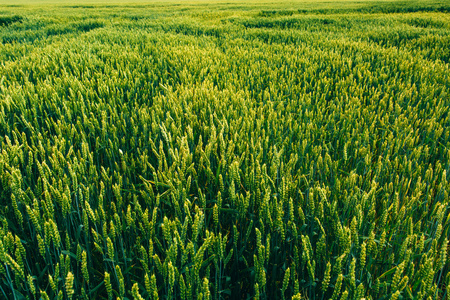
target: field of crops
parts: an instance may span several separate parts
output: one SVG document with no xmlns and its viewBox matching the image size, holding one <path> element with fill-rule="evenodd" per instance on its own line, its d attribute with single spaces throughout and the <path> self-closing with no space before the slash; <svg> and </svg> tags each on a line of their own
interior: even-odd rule
<svg viewBox="0 0 450 300">
<path fill-rule="evenodd" d="M 0 5 L 0 299 L 10 299 L 449 299 L 450 271 L 449 249 L 450 219 L 450 3 L 446 1 L 356 1 L 324 2 L 312 0 L 276 3 L 240 2 L 152 2 L 74 5 L 65 0 L 55 0 L 57 5 L 21 0 L 14 5 Z"/>
</svg>

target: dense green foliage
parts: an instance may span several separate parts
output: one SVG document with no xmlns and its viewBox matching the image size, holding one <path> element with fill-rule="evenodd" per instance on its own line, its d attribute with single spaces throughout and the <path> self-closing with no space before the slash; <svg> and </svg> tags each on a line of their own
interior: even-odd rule
<svg viewBox="0 0 450 300">
<path fill-rule="evenodd" d="M 300 4 L 210 3 L 128 5 L 0 6 L 0 297 L 11 299 L 230 299 L 450 299 L 446 288 L 450 283 L 448 252 L 449 245 L 450 97 L 450 5 L 440 1 L 398 2 L 349 2 L 327 4 L 312 1 Z"/>
</svg>

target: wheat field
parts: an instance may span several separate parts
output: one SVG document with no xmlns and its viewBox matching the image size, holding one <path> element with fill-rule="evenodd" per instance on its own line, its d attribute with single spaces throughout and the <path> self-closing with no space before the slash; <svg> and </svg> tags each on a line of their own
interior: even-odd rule
<svg viewBox="0 0 450 300">
<path fill-rule="evenodd" d="M 450 4 L 446 1 L 286 1 L 282 2 L 204 1 L 110 1 L 20 0 L 16 2 L 0 1 L 0 298 L 5 299 L 388 299 L 449 299 L 450 174 Z"/>
</svg>

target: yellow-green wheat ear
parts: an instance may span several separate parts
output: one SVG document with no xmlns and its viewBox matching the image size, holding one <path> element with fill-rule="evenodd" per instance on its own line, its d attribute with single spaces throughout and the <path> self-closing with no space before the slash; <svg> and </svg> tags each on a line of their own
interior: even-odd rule
<svg viewBox="0 0 450 300">
<path fill-rule="evenodd" d="M 16 197 L 13 193 L 11 196 L 11 200 L 15 215 L 17 219 L 19 226 L 22 226 L 23 222 L 23 218 L 22 214 L 19 209 L 16 199 Z"/>
<path fill-rule="evenodd" d="M 341 288 L 343 279 L 343 274 L 339 274 L 337 279 L 335 285 L 334 291 L 331 299 L 336 300 L 337 300 L 340 293 Z"/>
<path fill-rule="evenodd" d="M 107 250 L 108 256 L 113 262 L 114 260 L 114 247 L 112 241 L 108 236 L 107 238 Z"/>
<path fill-rule="evenodd" d="M 392 297 L 391 295 L 390 300 L 396 300 L 398 299 L 400 295 L 400 291 L 397 290 L 393 295 L 392 293 Z"/>
<path fill-rule="evenodd" d="M 290 268 L 287 268 L 285 272 L 282 284 L 282 296 L 284 300 L 284 294 L 288 286 L 290 277 Z"/>
<path fill-rule="evenodd" d="M 357 288 L 355 293 L 356 295 L 355 299 L 359 299 L 363 298 L 363 297 L 365 293 L 365 289 L 363 283 L 360 283 Z"/>
<path fill-rule="evenodd" d="M 52 276 L 49 274 L 48 278 L 50 286 L 53 292 L 56 293 L 57 289 L 57 287 L 55 281 L 54 281 Z"/>
<path fill-rule="evenodd" d="M 12 269 L 21 280 L 25 279 L 24 274 L 24 269 L 8 254 L 6 254 L 6 259 L 7 263 L 11 266 Z"/>
<path fill-rule="evenodd" d="M 213 208 L 213 219 L 215 226 L 218 226 L 219 222 L 219 209 L 217 204 L 215 204 Z"/>
<path fill-rule="evenodd" d="M 205 277 L 203 280 L 202 291 L 204 298 L 202 299 L 207 299 L 209 300 L 211 297 L 211 295 L 209 287 L 209 280 Z"/>
<path fill-rule="evenodd" d="M 137 300 L 144 300 L 144 298 L 140 295 L 139 290 L 138 284 L 136 283 L 135 283 L 132 288 L 132 294 L 134 299 Z"/>
<path fill-rule="evenodd" d="M 82 265 L 81 263 L 82 273 L 84 278 L 88 285 L 89 283 L 89 274 L 87 260 L 87 255 L 86 251 L 83 250 L 82 255 Z"/>
<path fill-rule="evenodd" d="M 150 281 L 151 291 L 151 295 L 153 298 L 153 300 L 155 300 L 159 299 L 157 285 L 156 278 L 155 274 L 152 274 Z"/>
<path fill-rule="evenodd" d="M 123 274 L 120 266 L 118 265 L 116 265 L 115 268 L 115 272 L 117 277 L 119 281 L 119 294 L 122 296 L 126 295 L 125 294 L 125 286 Z"/>
<path fill-rule="evenodd" d="M 104 281 L 108 296 L 109 299 L 112 299 L 112 287 L 110 279 L 110 274 L 107 272 L 105 272 L 104 279 Z"/>
<path fill-rule="evenodd" d="M 146 290 L 149 295 L 151 295 L 151 290 L 150 279 L 147 273 L 146 273 L 144 278 L 145 286 Z"/>
<path fill-rule="evenodd" d="M 65 283 L 65 288 L 68 298 L 71 299 L 74 293 L 73 285 L 74 279 L 74 275 L 69 271 L 66 278 Z"/>
<path fill-rule="evenodd" d="M 360 267 L 363 269 L 365 267 L 366 261 L 366 242 L 363 242 L 362 246 L 361 244 L 360 258 Z"/>
<path fill-rule="evenodd" d="M 302 295 L 300 294 L 302 293 L 299 293 L 295 294 L 292 298 L 292 300 L 299 300 L 303 299 Z"/>
<path fill-rule="evenodd" d="M 447 293 L 447 300 L 450 300 L 450 293 L 448 291 L 448 287 L 450 287 L 450 273 L 449 271 L 446 277 L 446 281 Z"/>
<path fill-rule="evenodd" d="M 342 294 L 340 300 L 347 300 L 349 295 L 349 293 L 346 289 Z"/>
<path fill-rule="evenodd" d="M 47 291 L 40 291 L 40 295 L 43 300 L 50 300 L 50 299 L 47 293 L 45 292 Z"/>
<path fill-rule="evenodd" d="M 321 288 L 324 293 L 327 291 L 331 277 L 331 265 L 329 261 L 326 266 L 326 269 L 324 274 L 324 278 L 322 282 L 322 286 Z"/>
<path fill-rule="evenodd" d="M 0 260 L 1 262 L 6 263 L 7 261 L 5 249 L 3 243 L 1 239 L 0 241 Z"/>
<path fill-rule="evenodd" d="M 35 296 L 36 292 L 36 288 L 34 282 L 34 278 L 29 273 L 27 276 L 27 280 L 29 288 L 30 288 L 30 292 Z"/>
</svg>

